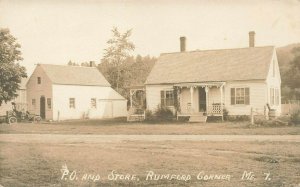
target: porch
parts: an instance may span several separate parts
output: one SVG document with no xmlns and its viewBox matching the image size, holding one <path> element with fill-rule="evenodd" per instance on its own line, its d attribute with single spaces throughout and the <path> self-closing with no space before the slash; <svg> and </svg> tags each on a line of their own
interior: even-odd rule
<svg viewBox="0 0 300 187">
<path fill-rule="evenodd" d="M 212 83 L 192 83 L 178 84 L 174 85 L 174 90 L 176 93 L 176 98 L 175 98 L 177 114 L 177 119 L 181 117 L 190 117 L 190 121 L 197 121 L 198 118 L 201 121 L 206 121 L 207 116 L 221 116 L 223 121 L 224 97 L 224 88 L 225 82 L 214 82 Z M 205 118 L 202 117 L 205 116 Z"/>
</svg>

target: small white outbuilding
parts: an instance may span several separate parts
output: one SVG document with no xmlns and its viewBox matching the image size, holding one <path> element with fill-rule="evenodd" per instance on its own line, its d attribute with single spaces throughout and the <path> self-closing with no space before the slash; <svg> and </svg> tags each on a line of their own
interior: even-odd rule
<svg viewBox="0 0 300 187">
<path fill-rule="evenodd" d="M 109 83 L 99 71 L 96 67 L 65 66 L 61 65 L 38 64 L 28 81 L 27 86 L 27 94 L 28 112 L 40 115 L 43 119 L 50 120 L 84 119 L 112 118 L 117 117 L 122 117 L 127 115 L 127 100 L 114 90 Z"/>
</svg>

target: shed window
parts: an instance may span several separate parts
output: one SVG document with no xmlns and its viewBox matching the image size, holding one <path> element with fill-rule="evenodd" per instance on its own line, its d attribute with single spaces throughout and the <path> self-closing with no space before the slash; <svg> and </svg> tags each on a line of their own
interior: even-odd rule
<svg viewBox="0 0 300 187">
<path fill-rule="evenodd" d="M 250 103 L 250 89 L 248 88 L 231 88 L 231 105 L 249 105 Z"/>
<path fill-rule="evenodd" d="M 41 77 L 37 77 L 37 84 L 41 84 Z"/>
<path fill-rule="evenodd" d="M 32 99 L 32 105 L 34 109 L 36 106 L 36 100 L 34 99 Z"/>
<path fill-rule="evenodd" d="M 75 98 L 69 98 L 69 108 L 75 108 Z"/>
<path fill-rule="evenodd" d="M 162 90 L 161 93 L 161 106 L 164 107 L 170 106 L 174 106 L 174 94 L 173 90 Z"/>
<path fill-rule="evenodd" d="M 91 98 L 91 108 L 97 108 L 96 98 Z"/>
<path fill-rule="evenodd" d="M 50 109 L 52 108 L 51 98 L 47 98 L 47 108 Z"/>
</svg>

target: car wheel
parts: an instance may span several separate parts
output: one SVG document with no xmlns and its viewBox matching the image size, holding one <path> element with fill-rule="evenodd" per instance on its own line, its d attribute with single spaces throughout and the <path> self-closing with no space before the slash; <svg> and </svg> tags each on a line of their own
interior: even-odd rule
<svg viewBox="0 0 300 187">
<path fill-rule="evenodd" d="M 34 122 L 35 122 L 39 123 L 42 119 L 40 116 L 35 116 L 34 118 Z"/>
<path fill-rule="evenodd" d="M 11 124 L 17 123 L 17 118 L 15 117 L 10 117 L 8 121 L 10 125 Z"/>
</svg>

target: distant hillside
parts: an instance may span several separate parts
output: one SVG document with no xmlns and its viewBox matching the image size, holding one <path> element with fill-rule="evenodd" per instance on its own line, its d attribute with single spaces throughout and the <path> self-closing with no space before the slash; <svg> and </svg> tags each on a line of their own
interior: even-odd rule
<svg viewBox="0 0 300 187">
<path fill-rule="evenodd" d="M 298 44 L 293 44 L 282 47 L 277 48 L 277 54 L 280 71 L 281 75 L 282 83 L 282 88 L 281 93 L 284 100 L 296 99 L 300 99 L 300 92 L 296 90 L 298 90 L 297 86 L 295 87 L 298 83 L 298 74 L 292 75 L 291 76 L 290 71 L 292 64 L 291 62 L 294 60 L 296 53 L 294 52 L 296 48 L 300 48 L 300 43 L 296 43 Z M 297 88 L 295 89 L 290 87 L 291 85 L 294 85 L 293 87 Z"/>
<path fill-rule="evenodd" d="M 278 47 L 276 51 L 277 51 L 277 55 L 280 69 L 282 77 L 286 73 L 290 66 L 290 62 L 294 59 L 295 55 L 292 52 L 294 48 L 300 47 L 300 43 L 296 43 L 298 44 L 291 44 L 286 46 L 280 47 Z"/>
</svg>

